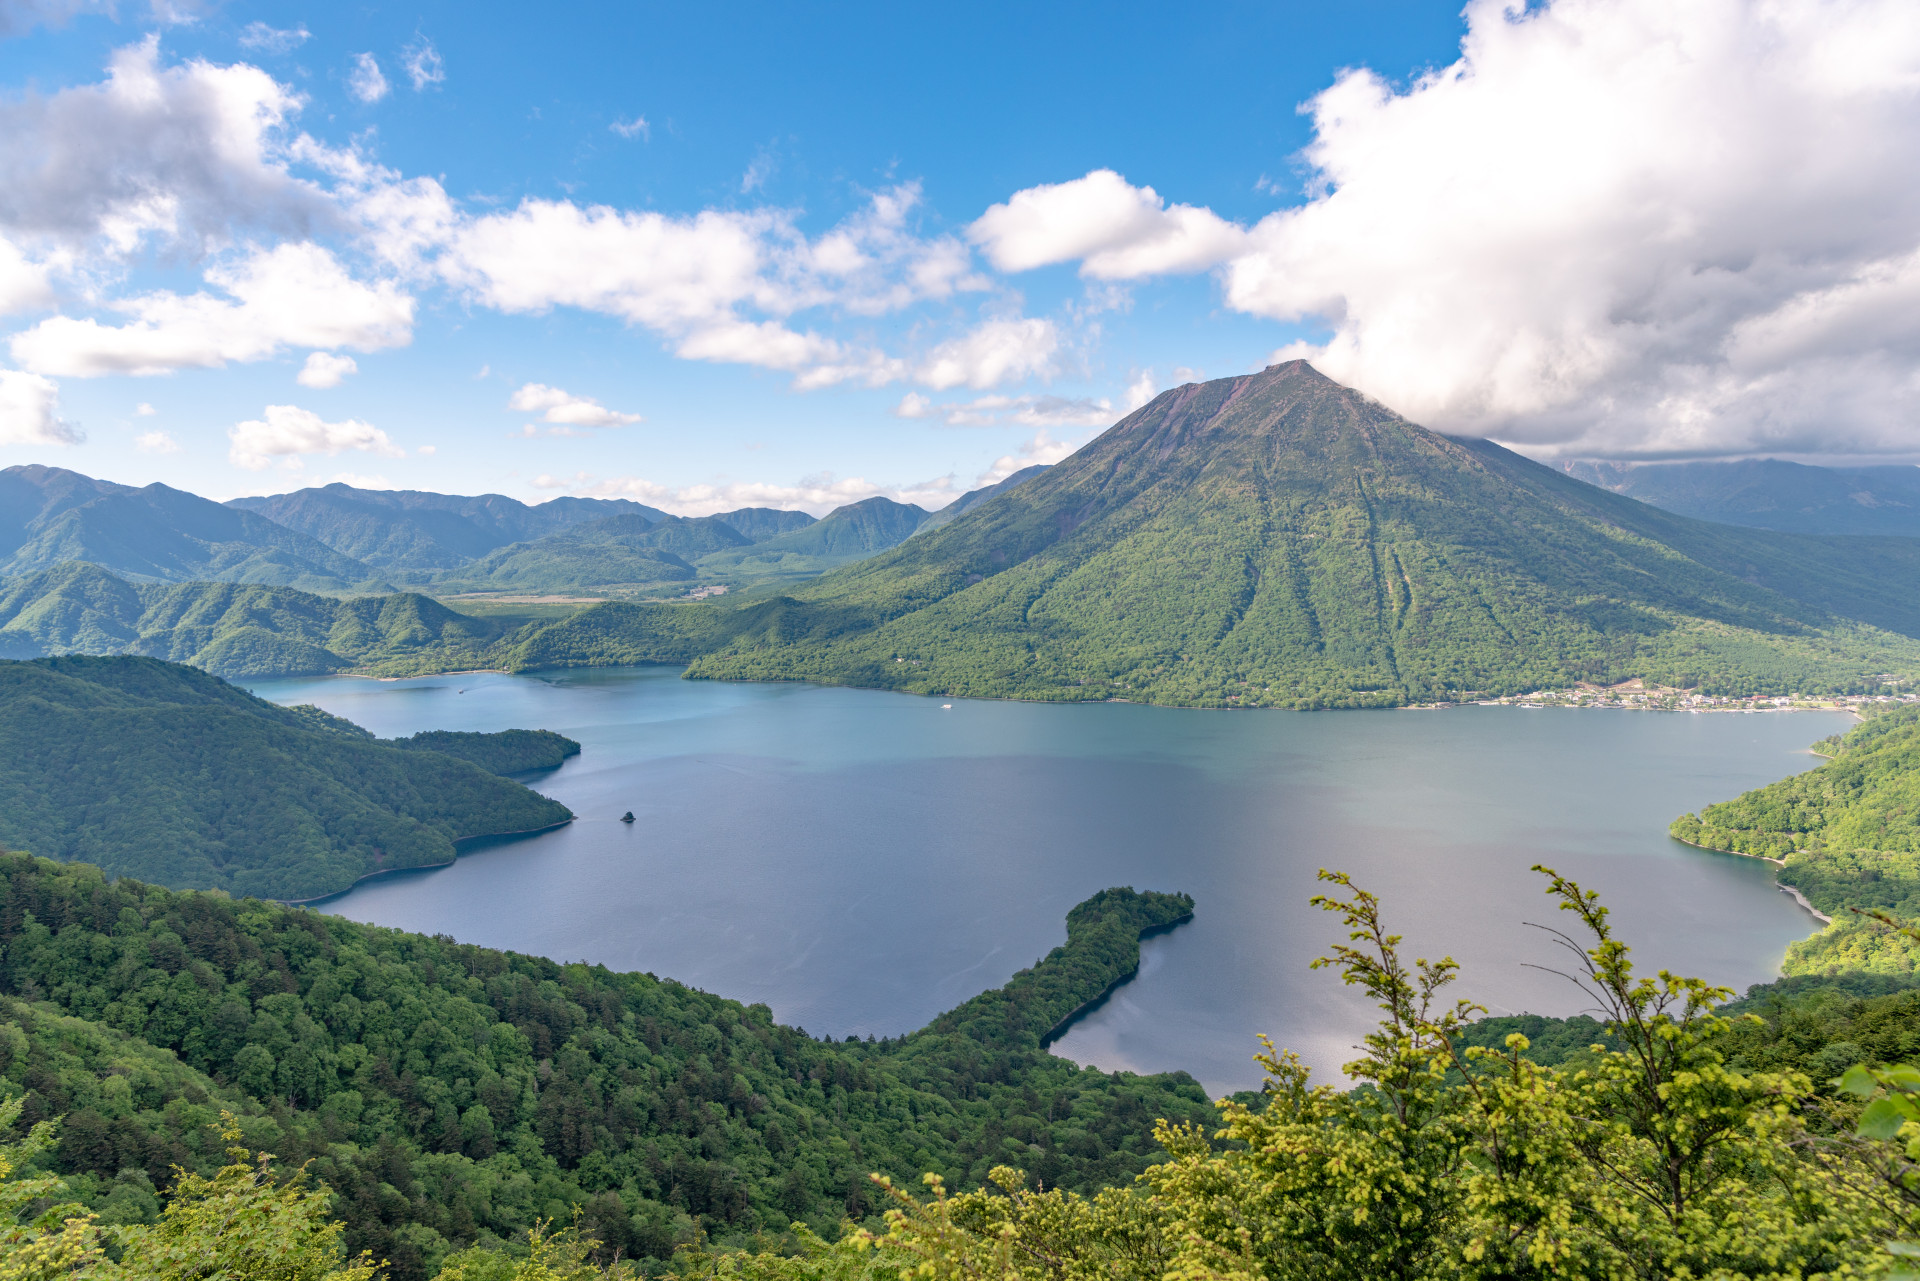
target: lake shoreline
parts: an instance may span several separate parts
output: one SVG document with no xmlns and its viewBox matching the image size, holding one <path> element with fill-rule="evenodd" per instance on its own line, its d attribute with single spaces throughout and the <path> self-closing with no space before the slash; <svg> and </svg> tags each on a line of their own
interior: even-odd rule
<svg viewBox="0 0 1920 1281">
<path fill-rule="evenodd" d="M 407 873 L 424 873 L 452 868 L 463 855 L 498 844 L 504 844 L 558 830 L 575 822 L 577 816 L 571 816 L 541 827 L 511 832 L 473 835 L 453 838 L 455 849 L 454 857 L 443 862 L 400 868 L 385 868 L 362 874 L 346 887 L 316 896 L 298 899 L 273 899 L 267 900 L 289 906 L 315 906 L 346 896 L 364 883 L 380 878 Z"/>
</svg>

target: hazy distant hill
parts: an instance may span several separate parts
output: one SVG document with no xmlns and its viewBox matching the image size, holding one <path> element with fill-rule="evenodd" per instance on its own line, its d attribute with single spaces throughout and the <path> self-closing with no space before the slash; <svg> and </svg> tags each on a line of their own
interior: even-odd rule
<svg viewBox="0 0 1920 1281">
<path fill-rule="evenodd" d="M 503 547 L 468 565 L 441 575 L 436 582 L 440 589 L 554 591 L 598 589 L 684 581 L 697 576 L 692 560 L 713 551 L 750 545 L 749 538 L 718 518 L 682 519 L 668 516 L 656 521 L 634 516 L 617 516 L 579 524 L 542 539 Z"/>
<path fill-rule="evenodd" d="M 942 526 L 1000 493 L 1007 491 L 1044 472 L 1047 468 L 1047 464 L 1037 464 L 1015 472 L 998 482 L 963 494 L 951 504 L 930 514 L 915 532 L 924 534 Z"/>
<path fill-rule="evenodd" d="M 20 547 L 29 541 L 46 523 L 68 509 L 109 494 L 131 491 L 131 487 L 92 478 L 66 469 L 35 465 L 22 465 L 0 469 L 0 561 L 11 557 Z"/>
<path fill-rule="evenodd" d="M 1920 466 L 1829 468 L 1769 460 L 1648 464 L 1577 462 L 1563 464 L 1561 469 L 1581 480 L 1670 511 L 1720 523 L 1803 533 L 1920 536 Z"/>
<path fill-rule="evenodd" d="M 902 543 L 930 518 L 925 509 L 878 496 L 835 509 L 822 519 L 740 550 L 710 554 L 699 562 L 699 568 L 708 575 L 746 578 L 803 577 L 870 556 Z"/>
<path fill-rule="evenodd" d="M 712 518 L 730 526 L 752 542 L 759 542 L 806 527 L 814 523 L 815 518 L 804 512 L 767 508 L 743 508 L 728 512 L 718 513 Z"/>
<path fill-rule="evenodd" d="M 137 658 L 67 658 L 0 664 L 0 845 L 63 860 L 82 860 L 150 883 L 280 898 L 306 898 L 341 890 L 370 871 L 441 864 L 453 859 L 456 839 L 545 828 L 571 818 L 567 808 L 461 758 L 409 742 L 404 748 L 318 726 L 294 710 L 276 707 L 193 668 Z M 487 750 L 479 744 L 461 744 L 466 755 Z"/>
<path fill-rule="evenodd" d="M 340 599 L 279 587 L 222 583 L 132 584 L 85 563 L 69 563 L 41 573 L 0 582 L 0 657 L 15 659 L 74 653 L 146 655 L 193 665 L 229 678 L 322 673 L 359 668 L 394 674 L 488 665 L 489 648 L 513 630 L 515 623 L 459 615 L 427 597 L 408 593 Z"/>
<path fill-rule="evenodd" d="M 420 491 L 368 491 L 338 483 L 286 494 L 230 500 L 227 506 L 252 512 L 310 536 L 342 554 L 381 569 L 452 569 L 509 544 L 534 540 L 584 522 L 612 516 L 637 516 L 653 522 L 667 515 L 654 508 L 624 500 L 563 498 L 532 506 L 498 494 L 463 497 Z"/>
<path fill-rule="evenodd" d="M 16 467 L 0 472 L 0 530 L 16 540 L 0 565 L 0 575 L 30 574 L 69 561 L 88 561 L 120 574 L 167 581 L 202 579 L 305 586 L 321 590 L 340 590 L 370 578 L 367 567 L 314 539 L 255 514 L 239 511 L 158 483 L 137 489 L 95 481 L 61 469 Z"/>
<path fill-rule="evenodd" d="M 692 665 L 694 676 L 818 679 L 915 690 L 1058 699 L 1125 697 L 1200 704 L 1360 705 L 1636 676 L 1676 685 L 1738 688 L 1850 686 L 1882 672 L 1920 672 L 1920 541 L 1818 538 L 1703 524 L 1599 490 L 1485 442 L 1452 440 L 1421 428 L 1297 361 L 1254 374 L 1169 390 L 1065 461 L 927 534 L 794 590 L 800 604 L 833 619 L 765 642 L 742 639 Z"/>
</svg>

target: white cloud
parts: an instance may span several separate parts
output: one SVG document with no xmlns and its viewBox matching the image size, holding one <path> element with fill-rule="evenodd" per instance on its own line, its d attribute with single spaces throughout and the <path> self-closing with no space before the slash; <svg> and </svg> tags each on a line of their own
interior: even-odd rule
<svg viewBox="0 0 1920 1281">
<path fill-rule="evenodd" d="M 377 490 L 390 490 L 398 488 L 396 484 L 381 474 L 367 475 L 348 472 L 335 473 L 331 478 L 331 483 L 341 483 L 358 489 Z"/>
<path fill-rule="evenodd" d="M 1102 168 L 1073 181 L 1019 190 L 1006 203 L 992 206 L 968 228 L 968 238 L 983 249 L 994 266 L 1003 271 L 1020 271 L 1080 259 L 1082 274 L 1099 279 L 1132 279 L 1158 274 L 1196 271 L 1215 265 L 1235 253 L 1244 244 L 1245 231 L 1205 209 L 1180 204 L 1169 208 L 1152 187 L 1133 187 L 1116 172 Z"/>
<path fill-rule="evenodd" d="M 615 120 L 609 124 L 609 130 L 624 138 L 631 139 L 637 136 L 650 141 L 650 125 L 645 117 L 637 115 L 630 120 L 625 121 Z"/>
<path fill-rule="evenodd" d="M 49 306 L 55 300 L 46 265 L 31 261 L 19 248 L 4 238 L 0 238 L 0 315 Z"/>
<path fill-rule="evenodd" d="M 1920 398 L 1920 11 L 1904 0 L 1754 4 L 1652 0 L 1563 0 L 1523 13 L 1475 0 L 1461 60 L 1397 93 L 1368 72 L 1349 72 L 1312 103 L 1314 199 L 1264 219 L 1226 277 L 1229 303 L 1259 316 L 1324 319 L 1333 332 L 1323 345 L 1295 347 L 1326 372 L 1435 427 L 1497 436 L 1542 453 L 1658 456 L 1736 452 L 1911 452 Z"/>
<path fill-rule="evenodd" d="M 938 402 L 917 393 L 908 393 L 891 412 L 895 416 L 908 419 L 937 418 L 948 426 L 989 426 L 1009 423 L 1045 427 L 1109 426 L 1121 416 L 1108 398 L 1069 398 L 1047 395 L 991 395 L 958 402 Z"/>
<path fill-rule="evenodd" d="M 134 409 L 134 416 L 139 417 L 146 417 L 155 416 L 158 412 L 152 404 L 144 402 L 140 402 Z"/>
<path fill-rule="evenodd" d="M 434 456 L 437 452 L 437 446 L 430 444 L 417 446 L 415 453 L 420 456 Z"/>
<path fill-rule="evenodd" d="M 182 447 L 170 434 L 164 431 L 156 430 L 138 435 L 134 441 L 135 447 L 142 452 L 154 454 L 170 454 L 180 452 Z"/>
<path fill-rule="evenodd" d="M 1083 441 L 1063 441 L 1054 439 L 1043 427 L 1013 454 L 1000 457 L 977 479 L 976 488 L 994 484 L 1029 466 L 1055 464 L 1065 459 L 1077 450 Z"/>
<path fill-rule="evenodd" d="M 967 334 L 936 347 L 914 372 L 917 380 L 938 391 L 962 385 L 982 390 L 1006 381 L 1054 373 L 1060 342 L 1058 329 L 1051 320 L 1040 318 L 989 320 Z"/>
<path fill-rule="evenodd" d="M 422 91 L 428 86 L 442 83 L 446 79 L 443 60 L 431 42 L 424 37 L 418 37 L 403 51 L 403 64 L 416 92 Z"/>
<path fill-rule="evenodd" d="M 151 238 L 197 253 L 224 245 L 248 228 L 295 237 L 338 221 L 338 213 L 318 186 L 291 176 L 286 167 L 284 128 L 301 104 L 298 95 L 251 65 L 219 66 L 197 59 L 170 68 L 161 66 L 157 36 L 113 53 L 105 82 L 62 89 L 48 96 L 26 94 L 0 103 L 0 230 L 23 244 L 39 240 L 69 252 L 87 245 L 113 255 L 127 255 Z"/>
<path fill-rule="evenodd" d="M 660 334 L 680 358 L 739 363 L 792 372 L 801 389 L 854 381 L 876 385 L 908 376 L 910 365 L 869 347 L 852 345 L 787 323 L 800 310 L 830 307 L 859 315 L 878 315 L 987 286 L 970 265 L 964 245 L 950 237 L 919 238 L 906 225 L 920 198 L 917 186 L 903 185 L 874 195 L 867 207 L 817 238 L 806 237 L 789 210 L 720 211 L 678 216 L 528 199 L 515 210 L 468 219 L 452 231 L 438 271 L 482 304 L 506 312 L 541 312 L 561 305 L 612 315 Z M 974 376 L 977 362 L 959 372 L 963 380 Z"/>
<path fill-rule="evenodd" d="M 409 343 L 415 302 L 390 281 L 366 283 L 353 279 L 330 252 L 313 243 L 284 243 L 270 250 L 254 250 L 237 262 L 206 271 L 206 279 L 228 295 L 153 293 L 111 304 L 135 319 L 119 327 L 63 316 L 50 318 L 10 339 L 14 360 L 34 372 L 83 377 L 110 374 L 154 375 L 192 367 L 222 367 L 228 362 L 262 360 L 289 346 L 372 350 Z"/>
<path fill-rule="evenodd" d="M 608 409 L 591 398 L 576 396 L 559 388 L 536 383 L 527 383 L 515 391 L 509 399 L 508 408 L 519 412 L 540 414 L 543 422 L 575 427 L 599 428 L 633 424 L 642 421 L 641 415 Z"/>
<path fill-rule="evenodd" d="M 30 372 L 0 370 L 0 444 L 17 445 L 77 444 L 84 438 L 78 428 L 59 417 L 58 387 L 53 381 Z"/>
<path fill-rule="evenodd" d="M 268 405 L 261 419 L 240 422 L 230 429 L 230 462 L 255 472 L 270 466 L 274 458 L 286 458 L 294 469 L 299 468 L 298 456 L 308 454 L 336 455 L 345 450 L 368 452 L 390 457 L 404 457 L 404 452 L 395 446 L 385 432 L 362 421 L 325 422 L 313 412 L 290 405 Z"/>
<path fill-rule="evenodd" d="M 338 386 L 343 378 L 358 372 L 357 363 L 352 358 L 316 351 L 308 356 L 296 378 L 299 385 L 315 389 L 326 389 Z"/>
<path fill-rule="evenodd" d="M 361 102 L 367 104 L 378 102 L 390 92 L 390 86 L 377 61 L 369 51 L 353 55 L 353 68 L 348 77 L 347 86 L 349 93 Z"/>
<path fill-rule="evenodd" d="M 537 476 L 531 483 L 536 489 L 565 491 L 580 496 L 629 498 L 683 516 L 704 516 L 752 505 L 806 511 L 818 516 L 842 505 L 878 496 L 937 510 L 958 495 L 949 476 L 914 484 L 882 486 L 857 477 L 837 478 L 829 473 L 807 477 L 792 485 L 757 482 L 719 482 L 672 487 L 635 477 L 597 478 L 583 471 L 571 477 Z"/>
<path fill-rule="evenodd" d="M 302 25 L 289 29 L 277 29 L 262 21 L 254 21 L 241 30 L 239 44 L 244 48 L 273 55 L 283 55 L 293 50 L 310 38 L 311 33 Z"/>
</svg>

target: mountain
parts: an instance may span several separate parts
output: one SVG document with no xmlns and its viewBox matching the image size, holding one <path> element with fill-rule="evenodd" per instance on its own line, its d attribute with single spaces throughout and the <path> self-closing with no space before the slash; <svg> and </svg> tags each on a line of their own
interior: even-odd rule
<svg viewBox="0 0 1920 1281">
<path fill-rule="evenodd" d="M 367 567 L 312 538 L 253 513 L 232 509 L 158 483 L 137 489 L 98 482 L 60 469 L 15 467 L 0 473 L 0 532 L 19 538 L 0 565 L 0 575 L 30 574 L 67 561 L 89 561 L 119 574 L 166 581 L 201 579 L 304 586 L 321 590 L 340 590 L 371 577 Z"/>
<path fill-rule="evenodd" d="M 899 503 L 881 496 L 839 507 L 821 519 L 738 551 L 710 554 L 699 562 L 700 569 L 709 576 L 739 579 L 809 576 L 833 567 L 859 560 L 901 544 L 929 519 L 929 513 L 915 505 Z"/>
<path fill-rule="evenodd" d="M 815 518 L 804 512 L 765 508 L 742 508 L 734 511 L 715 514 L 713 518 L 730 526 L 749 540 L 756 543 L 814 524 Z"/>
<path fill-rule="evenodd" d="M 1828 468 L 1767 459 L 1738 461 L 1647 464 L 1576 462 L 1562 464 L 1563 471 L 1581 480 L 1673 512 L 1727 524 L 1811 534 L 1867 534 L 1920 536 L 1920 466 Z"/>
<path fill-rule="evenodd" d="M 429 598 L 409 593 L 339 599 L 286 588 L 225 583 L 131 584 L 87 563 L 71 562 L 25 577 L 0 581 L 0 658 L 19 659 L 72 653 L 145 655 L 193 665 L 228 678 L 315 674 L 358 668 L 385 675 L 486 666 L 491 647 L 514 629 L 511 621 L 475 618 L 455 612 Z"/>
<path fill-rule="evenodd" d="M 1064 461 L 919 538 L 794 589 L 796 619 L 777 637 L 741 637 L 691 665 L 689 676 L 820 680 L 918 691 L 1068 700 L 1120 697 L 1196 705 L 1364 706 L 1635 677 L 1667 685 L 1733 690 L 1862 688 L 1883 673 L 1920 673 L 1920 541 L 1818 537 L 1708 525 L 1603 491 L 1488 443 L 1441 437 L 1298 362 L 1166 392 Z"/>
<path fill-rule="evenodd" d="M 451 569 L 509 544 L 534 540 L 587 521 L 622 515 L 659 521 L 667 514 L 627 500 L 563 498 L 532 506 L 498 494 L 461 497 L 421 491 L 364 490 L 337 483 L 281 495 L 232 499 L 226 506 L 260 515 L 316 539 L 341 554 L 380 569 Z"/>
<path fill-rule="evenodd" d="M 1048 464 L 1036 464 L 1015 472 L 997 483 L 969 491 L 945 507 L 931 513 L 915 532 L 923 534 L 946 524 L 998 494 L 1013 488 L 1046 471 Z"/>
<path fill-rule="evenodd" d="M 666 516 L 656 522 L 640 516 L 615 516 L 582 523 L 542 539 L 501 548 L 474 562 L 437 578 L 436 586 L 473 591 L 520 590 L 567 591 L 684 581 L 697 576 L 692 560 L 713 551 L 748 546 L 749 538 L 718 518 L 685 519 Z"/>
<path fill-rule="evenodd" d="M 370 872 L 449 863 L 459 839 L 548 828 L 573 817 L 566 808 L 461 757 L 411 744 L 402 749 L 341 731 L 261 700 L 197 669 L 144 658 L 72 657 L 0 664 L 0 844 L 169 886 L 292 899 L 336 893 Z"/>
<path fill-rule="evenodd" d="M 67 510 L 106 495 L 131 491 L 131 487 L 95 479 L 66 469 L 35 465 L 22 465 L 0 469 L 0 559 L 9 558 L 49 521 Z"/>
</svg>

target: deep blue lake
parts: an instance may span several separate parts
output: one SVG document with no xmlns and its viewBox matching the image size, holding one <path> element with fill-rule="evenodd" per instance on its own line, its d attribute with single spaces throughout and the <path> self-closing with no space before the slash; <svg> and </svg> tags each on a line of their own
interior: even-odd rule
<svg viewBox="0 0 1920 1281">
<path fill-rule="evenodd" d="M 1454 956 L 1463 966 L 1457 990 L 1499 1012 L 1573 1013 L 1585 1004 L 1566 981 L 1527 966 L 1558 963 L 1546 936 L 1525 923 L 1563 924 L 1529 865 L 1546 862 L 1602 893 L 1637 960 L 1739 988 L 1774 977 L 1785 947 L 1817 924 L 1774 886 L 1770 865 L 1684 847 L 1664 834 L 1674 815 L 1817 765 L 1807 745 L 1852 723 L 1844 713 L 1705 714 L 1470 707 L 1434 712 L 1217 712 L 1112 704 L 1060 706 L 934 698 L 803 685 L 687 682 L 671 667 L 513 675 L 469 674 L 385 682 L 343 678 L 257 682 L 255 692 L 283 703 L 312 702 L 388 737 L 429 729 L 548 728 L 580 740 L 583 754 L 532 783 L 579 815 L 567 829 L 464 856 L 454 867 L 370 881 L 323 907 L 353 919 L 661 976 L 772 1008 L 779 1020 L 835 1036 L 902 1033 L 1008 977 L 1063 940 L 1065 911 L 1103 886 L 1187 891 L 1198 899 L 1195 921 L 1147 944 L 1140 977 L 1068 1034 L 1056 1051 L 1106 1069 L 1187 1069 L 1217 1092 L 1257 1085 L 1256 1034 L 1265 1032 L 1332 1076 L 1370 1020 L 1366 1001 L 1308 963 L 1342 934 L 1336 919 L 1310 906 L 1319 867 L 1344 869 L 1380 897 L 1411 953 Z"/>
</svg>

